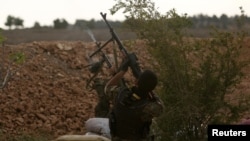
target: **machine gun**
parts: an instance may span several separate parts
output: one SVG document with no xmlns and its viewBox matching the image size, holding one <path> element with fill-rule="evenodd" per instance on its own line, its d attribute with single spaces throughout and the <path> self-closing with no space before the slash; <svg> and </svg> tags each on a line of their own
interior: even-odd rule
<svg viewBox="0 0 250 141">
<path fill-rule="evenodd" d="M 133 53 L 128 53 L 128 52 L 122 44 L 119 38 L 109 23 L 106 18 L 106 12 L 104 15 L 102 12 L 100 13 L 103 19 L 107 25 L 110 31 L 112 37 L 103 45 L 96 50 L 95 52 L 90 55 L 91 56 L 92 56 L 101 51 L 109 42 L 114 41 L 118 44 L 119 50 L 127 57 L 129 61 L 129 65 L 135 78 L 138 78 L 141 72 L 141 70 L 137 61 L 138 60 L 137 56 Z"/>
</svg>

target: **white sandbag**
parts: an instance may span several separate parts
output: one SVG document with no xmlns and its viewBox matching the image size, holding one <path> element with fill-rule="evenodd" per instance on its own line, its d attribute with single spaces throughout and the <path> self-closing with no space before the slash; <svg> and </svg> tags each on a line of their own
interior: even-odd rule
<svg viewBox="0 0 250 141">
<path fill-rule="evenodd" d="M 92 133 L 96 133 L 97 134 L 108 138 L 111 139 L 110 131 L 109 126 L 109 119 L 107 118 L 92 118 L 88 119 L 85 123 L 85 127 L 87 131 L 88 132 Z"/>
<path fill-rule="evenodd" d="M 97 135 L 63 135 L 59 137 L 55 140 L 53 141 L 111 141 L 111 140 L 105 137 L 104 137 Z"/>
</svg>

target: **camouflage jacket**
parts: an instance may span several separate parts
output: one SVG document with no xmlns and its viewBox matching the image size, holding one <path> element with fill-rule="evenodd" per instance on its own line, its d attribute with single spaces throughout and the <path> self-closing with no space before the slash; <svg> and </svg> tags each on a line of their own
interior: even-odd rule
<svg viewBox="0 0 250 141">
<path fill-rule="evenodd" d="M 159 117 L 163 112 L 163 103 L 160 98 L 156 95 L 152 96 L 151 94 L 151 97 L 155 99 L 154 101 L 149 103 L 144 107 L 143 112 L 145 114 L 141 115 L 141 119 L 144 121 L 147 121 L 153 119 L 155 117 Z M 108 98 L 110 99 L 111 103 L 114 103 L 115 99 L 115 98 L 119 92 L 121 88 L 120 86 L 111 86 L 113 87 L 108 87 L 105 89 L 105 93 Z"/>
<path fill-rule="evenodd" d="M 164 109 L 163 108 L 163 103 L 158 96 L 154 94 L 155 95 L 150 95 L 152 99 L 154 99 L 155 100 L 150 100 L 150 102 L 146 104 L 142 110 L 141 119 L 141 120 L 146 122 L 147 121 L 153 121 L 151 120 L 155 117 L 159 117 L 162 114 Z M 110 98 L 111 103 L 115 103 L 116 97 L 119 94 L 122 87 L 116 86 L 111 86 L 113 87 L 108 87 L 105 89 L 105 93 L 108 98 L 109 96 L 109 100 Z M 152 138 L 153 136 L 149 133 L 145 139 L 140 139 L 139 141 L 150 141 L 154 140 Z M 117 137 L 112 137 L 112 140 L 115 141 L 132 141 L 134 140 L 124 139 L 120 138 L 116 136 Z M 139 96 L 134 93 L 132 94 L 135 95 L 135 98 L 140 98 Z M 132 88 L 129 90 L 131 90 Z M 111 107 L 112 109 L 112 106 Z M 138 141 L 138 138 L 137 140 Z"/>
</svg>

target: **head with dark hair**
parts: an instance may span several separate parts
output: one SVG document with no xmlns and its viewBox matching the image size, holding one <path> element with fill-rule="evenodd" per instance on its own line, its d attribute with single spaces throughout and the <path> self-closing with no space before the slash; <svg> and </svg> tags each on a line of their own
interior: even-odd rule
<svg viewBox="0 0 250 141">
<path fill-rule="evenodd" d="M 156 86 L 158 81 L 158 79 L 155 73 L 150 70 L 144 70 L 140 75 L 138 79 L 138 89 L 145 92 L 149 92 L 153 90 Z"/>
</svg>

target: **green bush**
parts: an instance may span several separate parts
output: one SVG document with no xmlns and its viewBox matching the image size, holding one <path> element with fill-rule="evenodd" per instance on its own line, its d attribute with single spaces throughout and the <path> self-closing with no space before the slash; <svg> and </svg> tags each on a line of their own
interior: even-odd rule
<svg viewBox="0 0 250 141">
<path fill-rule="evenodd" d="M 154 7 L 154 3 L 149 0 L 118 0 L 116 4 L 111 9 L 111 14 L 115 14 L 119 10 L 124 9 L 124 14 L 127 14 L 125 24 L 129 26 L 137 34 L 139 38 L 147 42 L 150 51 L 159 64 L 159 66 L 155 66 L 155 70 L 157 70 L 160 76 L 160 82 L 161 86 L 159 92 L 160 96 L 164 102 L 165 106 L 164 114 L 157 120 L 159 130 L 157 131 L 162 133 L 159 140 L 177 140 L 196 141 L 206 140 L 207 132 L 207 125 L 215 123 L 233 123 L 239 120 L 241 113 L 247 110 L 250 104 L 238 102 L 236 105 L 226 100 L 226 96 L 231 93 L 235 85 L 239 83 L 243 75 L 242 70 L 248 63 L 248 60 L 239 60 L 240 53 L 246 34 L 243 29 L 236 32 L 231 32 L 221 31 L 215 28 L 211 30 L 211 37 L 202 39 L 196 38 L 188 34 L 187 29 L 193 24 L 188 20 L 187 15 L 178 15 L 174 9 L 169 11 L 164 15 L 160 14 Z"/>
</svg>

